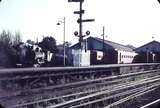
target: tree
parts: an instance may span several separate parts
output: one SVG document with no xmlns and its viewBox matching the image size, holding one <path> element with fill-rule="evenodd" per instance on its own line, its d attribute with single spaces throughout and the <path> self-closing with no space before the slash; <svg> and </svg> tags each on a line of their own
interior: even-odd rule
<svg viewBox="0 0 160 108">
<path fill-rule="evenodd" d="M 35 42 L 31 40 L 28 40 L 25 42 L 31 45 L 34 45 L 35 43 Z"/>
<path fill-rule="evenodd" d="M 7 67 L 11 65 L 11 61 L 8 59 L 10 59 L 10 55 L 12 51 L 11 48 L 12 43 L 11 39 L 11 35 L 10 32 L 3 31 L 0 35 L 0 60 L 1 58 L 0 62 L 0 66 L 3 67 Z"/>
<path fill-rule="evenodd" d="M 8 31 L 9 32 L 3 31 L 0 35 L 0 45 L 1 49 L 2 47 L 6 48 L 5 47 L 7 48 L 11 46 L 12 45 L 12 41 L 11 37 L 12 37 L 10 32 Z"/>
<path fill-rule="evenodd" d="M 6 32 L 4 29 L 0 35 L 0 67 L 12 67 L 16 64 L 16 60 L 17 52 L 13 47 L 13 46 L 15 42 L 15 41 L 18 42 L 18 41 L 15 40 L 15 36 L 10 33 L 12 32 L 8 31 Z M 20 34 L 19 37 L 20 39 Z"/>
<path fill-rule="evenodd" d="M 41 50 L 47 51 L 51 51 L 49 52 L 56 53 L 57 52 L 57 48 L 56 41 L 53 37 L 49 36 L 51 37 L 46 36 L 48 37 L 43 38 L 42 43 L 41 41 L 38 45 L 43 49 Z"/>
<path fill-rule="evenodd" d="M 56 41 L 53 37 L 49 36 L 51 37 L 48 36 L 44 38 L 43 39 L 39 44 L 38 42 L 38 46 L 42 48 L 42 49 L 45 54 L 45 59 L 47 62 L 48 57 L 47 59 L 48 56 L 47 55 L 48 50 L 49 51 L 53 53 L 57 53 L 58 50 L 57 49 Z"/>
<path fill-rule="evenodd" d="M 22 42 L 21 36 L 20 32 L 16 32 L 15 35 L 15 37 L 14 35 L 12 42 L 13 40 L 13 45 L 15 46 L 19 44 L 21 42 Z"/>
</svg>

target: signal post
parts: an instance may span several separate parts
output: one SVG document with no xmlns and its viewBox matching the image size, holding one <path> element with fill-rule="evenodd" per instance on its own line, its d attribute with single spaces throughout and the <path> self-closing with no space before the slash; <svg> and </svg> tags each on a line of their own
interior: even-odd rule
<svg viewBox="0 0 160 108">
<path fill-rule="evenodd" d="M 74 64 L 77 64 L 74 66 L 79 66 L 90 65 L 90 51 L 87 51 L 86 41 L 85 43 L 83 40 L 83 38 L 86 36 L 90 35 L 90 31 L 86 31 L 86 35 L 83 35 L 83 23 L 86 22 L 91 22 L 95 20 L 93 19 L 83 19 L 82 17 L 85 12 L 86 11 L 82 9 L 82 7 L 84 0 L 68 0 L 68 2 L 73 3 L 71 2 L 78 3 L 79 3 L 79 11 L 74 11 L 74 14 L 78 14 L 79 16 L 78 20 L 77 21 L 78 25 L 79 23 L 79 34 L 76 30 L 74 33 L 75 36 L 79 37 L 79 45 L 80 45 L 79 47 L 80 49 L 74 52 L 76 61 L 78 57 L 78 61 L 75 62 L 78 62 Z M 85 47 L 85 51 L 84 49 Z"/>
</svg>

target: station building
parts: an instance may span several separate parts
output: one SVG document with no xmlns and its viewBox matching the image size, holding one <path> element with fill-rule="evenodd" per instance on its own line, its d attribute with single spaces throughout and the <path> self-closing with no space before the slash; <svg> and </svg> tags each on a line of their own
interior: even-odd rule
<svg viewBox="0 0 160 108">
<path fill-rule="evenodd" d="M 123 45 L 113 42 L 106 40 L 101 39 L 96 37 L 89 37 L 82 42 L 84 43 L 83 50 L 80 49 L 80 44 L 78 43 L 74 45 L 71 47 L 73 56 L 73 62 L 74 66 L 80 65 L 81 66 L 93 65 L 102 64 L 115 64 L 128 63 L 132 63 L 134 62 L 134 58 L 137 54 L 133 49 L 124 45 Z"/>
<path fill-rule="evenodd" d="M 136 48 L 135 50 L 138 54 L 136 57 L 136 61 L 140 63 L 146 63 L 144 62 L 148 63 L 146 62 L 151 63 L 156 63 L 160 62 L 160 42 L 153 40 L 155 41 L 152 41 L 139 47 L 140 48 Z"/>
</svg>

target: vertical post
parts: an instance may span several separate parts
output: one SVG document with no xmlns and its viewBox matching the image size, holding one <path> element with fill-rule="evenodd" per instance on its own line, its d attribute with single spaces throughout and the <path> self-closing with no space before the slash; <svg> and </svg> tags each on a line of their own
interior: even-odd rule
<svg viewBox="0 0 160 108">
<path fill-rule="evenodd" d="M 147 63 L 149 63 L 149 52 L 147 50 Z"/>
<path fill-rule="evenodd" d="M 82 6 L 83 0 L 80 0 L 80 8 L 79 21 L 80 19 L 79 26 L 79 38 L 80 48 L 81 52 L 80 50 L 81 53 L 79 55 L 79 66 L 81 66 L 81 65 L 82 59 L 81 61 L 82 57 L 82 53 L 83 45 L 83 40 L 82 27 L 82 15 L 81 10 L 82 12 Z"/>
<path fill-rule="evenodd" d="M 64 33 L 63 37 L 64 35 L 63 40 L 64 46 L 63 44 L 64 50 L 64 62 L 63 60 L 64 64 L 65 67 L 65 54 L 66 56 L 65 51 L 65 17 L 63 18 L 64 28 Z"/>
<path fill-rule="evenodd" d="M 104 39 L 105 31 L 105 27 L 103 25 L 103 57 L 104 55 Z"/>
<path fill-rule="evenodd" d="M 103 52 L 103 61 L 102 61 L 104 65 L 105 63 L 105 54 L 104 41 L 105 31 L 105 27 L 103 25 L 103 35 L 102 33 L 103 39 L 103 50 L 102 48 Z"/>
<path fill-rule="evenodd" d="M 63 24 L 63 64 L 65 67 L 65 56 L 66 54 L 65 51 L 66 53 L 65 48 L 65 27 L 66 29 L 65 25 L 66 21 L 65 23 L 65 17 L 63 17 L 63 21 L 58 21 L 57 25 L 61 25 L 62 22 Z"/>
<path fill-rule="evenodd" d="M 80 19 L 79 26 L 79 37 L 80 49 L 84 48 L 82 46 L 83 37 L 82 34 L 82 15 L 81 10 L 82 12 L 82 6 L 83 0 L 80 0 L 80 8 L 79 21 Z"/>
<path fill-rule="evenodd" d="M 148 48 L 146 48 L 146 51 L 147 55 L 146 53 L 147 59 L 146 57 L 147 60 L 147 64 L 149 61 L 149 56 L 148 58 L 149 54 Z"/>
</svg>

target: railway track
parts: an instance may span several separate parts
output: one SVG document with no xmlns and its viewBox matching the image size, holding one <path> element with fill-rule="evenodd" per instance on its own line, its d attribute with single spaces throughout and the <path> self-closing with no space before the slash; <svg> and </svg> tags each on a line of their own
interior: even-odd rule
<svg viewBox="0 0 160 108">
<path fill-rule="evenodd" d="M 156 82 L 155 87 L 159 86 L 159 72 L 160 70 L 154 70 L 150 71 L 147 71 L 135 73 L 126 74 L 122 75 L 114 76 L 103 78 L 93 80 L 85 81 L 78 82 L 74 83 L 56 86 L 51 87 L 43 89 L 43 90 L 39 88 L 40 89 L 31 89 L 30 91 L 26 90 L 31 94 L 32 94 L 33 99 L 28 99 L 31 100 L 32 100 L 39 96 L 44 92 L 48 93 L 47 94 L 44 94 L 45 97 L 49 92 L 49 94 L 53 96 L 54 97 L 49 96 L 48 99 L 40 99 L 36 101 L 23 104 L 18 104 L 10 107 L 13 108 L 17 108 L 27 106 L 34 106 L 38 104 L 42 105 L 44 107 L 48 106 L 47 105 L 43 105 L 44 102 L 45 104 L 47 103 L 59 105 L 61 105 L 56 108 L 67 106 L 64 102 L 68 102 L 74 100 L 68 107 L 71 107 L 75 100 L 75 99 L 79 99 L 90 96 L 91 95 L 99 93 L 103 96 L 106 95 L 102 93 L 105 93 L 110 94 L 112 98 L 116 96 L 120 96 L 123 97 L 123 95 L 125 96 L 129 94 L 135 93 L 135 92 L 143 90 L 147 84 L 152 85 Z M 100 100 L 105 100 L 100 98 L 101 99 L 94 98 L 97 100 L 93 100 L 93 104 L 94 104 Z M 84 106 L 90 105 L 91 107 L 92 100 L 91 102 L 90 100 L 88 105 L 86 101 L 83 102 L 85 102 Z M 120 91 L 124 91 L 124 93 L 121 93 L 121 95 L 117 94 L 118 91 L 120 93 Z M 23 97 L 21 96 L 19 95 L 20 96 L 17 95 L 16 99 L 21 98 Z M 82 103 L 82 101 L 84 100 L 80 100 L 81 104 L 80 106 L 84 105 Z M 27 100 L 28 97 L 27 94 L 25 99 L 23 100 Z M 64 105 L 61 106 L 62 102 Z M 137 89 L 137 86 L 141 86 L 139 87 Z M 17 93 L 15 94 L 19 94 L 21 93 Z M 95 97 L 91 97 L 89 98 L 93 98 Z M 24 97 L 25 97 L 24 95 L 22 96 Z M 79 106 L 78 104 L 77 108 Z M 128 89 L 130 88 L 131 90 Z M 107 97 L 109 96 L 108 94 Z M 142 78 L 143 76 L 143 80 Z M 158 82 L 158 86 L 157 84 Z M 35 97 L 34 95 L 35 93 Z"/>
<path fill-rule="evenodd" d="M 68 107 L 68 108 L 70 107 L 79 108 L 77 107 L 81 108 L 87 106 L 85 105 L 89 105 L 90 108 L 96 107 L 94 108 L 102 107 L 104 106 L 100 106 L 100 104 L 95 105 L 95 103 L 103 102 L 104 101 L 109 100 L 109 104 L 111 101 L 114 102 L 117 98 L 117 101 L 119 97 L 120 99 L 128 95 L 136 93 L 137 91 L 141 91 L 142 90 L 143 92 L 146 91 L 149 86 L 149 85 L 154 87 L 156 87 L 160 85 L 159 83 L 160 79 L 160 78 L 155 78 L 157 79 L 147 80 L 146 79 L 143 81 L 136 81 L 136 82 L 124 85 L 124 84 L 108 90 L 102 91 L 80 98 L 69 101 L 48 107 L 49 108 L 57 108 Z M 109 107 L 117 104 L 115 103 L 113 103 L 112 104 L 107 107 Z M 153 82 L 154 83 L 157 82 L 154 86 Z M 85 107 L 87 108 L 89 106 Z M 148 85 L 147 87 L 145 86 Z M 105 104 L 107 103 L 106 101 Z M 141 87 L 138 87 L 139 86 Z M 118 94 L 120 95 L 117 95 Z"/>
<path fill-rule="evenodd" d="M 160 86 L 160 69 L 158 68 L 159 69 L 129 73 L 119 75 L 96 77 L 88 79 L 77 81 L 52 85 L 49 85 L 36 88 L 20 89 L 16 89 L 16 91 L 8 93 L 8 94 L 1 96 L 0 97 L 0 103 L 8 108 L 62 108 L 96 108 L 107 107 L 105 108 L 124 105 L 124 103 L 130 101 L 133 97 L 135 98 L 139 96 L 147 93 L 154 90 L 158 87 Z M 11 81 L 16 78 L 21 79 L 27 79 L 26 74 L 25 77 L 12 77 L 10 75 L 7 79 Z M 92 74 L 96 70 L 89 70 Z M 1 79 L 2 82 L 5 79 Z M 85 73 L 83 72 L 82 76 Z M 32 78 L 36 76 L 32 76 Z M 44 73 L 45 78 L 46 77 Z M 10 77 L 12 78 L 8 79 Z"/>
</svg>

